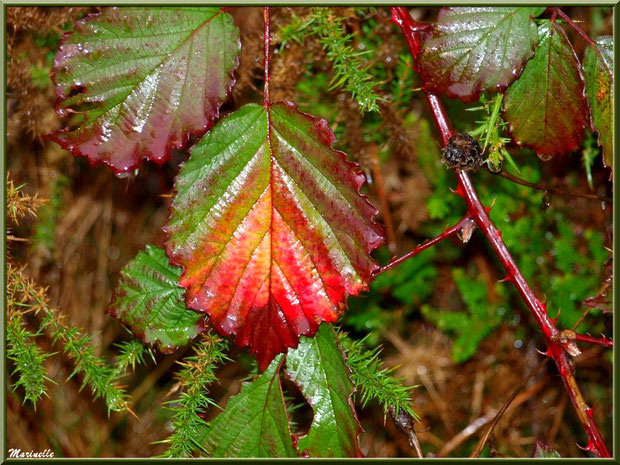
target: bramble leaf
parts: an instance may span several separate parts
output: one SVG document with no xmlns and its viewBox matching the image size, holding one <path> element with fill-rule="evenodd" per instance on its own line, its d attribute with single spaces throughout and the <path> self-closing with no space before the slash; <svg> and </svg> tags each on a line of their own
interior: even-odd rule
<svg viewBox="0 0 620 465">
<path fill-rule="evenodd" d="M 225 410 L 212 421 L 202 439 L 204 450 L 209 457 L 298 457 L 294 448 L 279 375 L 281 356 L 275 359 L 264 373 L 252 382 L 243 384 L 241 392 L 230 399 Z"/>
<path fill-rule="evenodd" d="M 440 10 L 438 18 L 432 29 L 423 40 L 422 50 L 417 65 L 424 89 L 433 93 L 445 93 L 450 97 L 469 102 L 478 99 L 481 91 L 490 92 L 502 91 L 519 76 L 527 60 L 533 56 L 538 39 L 536 25 L 531 18 L 542 14 L 545 8 L 507 7 L 492 7 L 447 7 Z"/>
<path fill-rule="evenodd" d="M 330 324 L 322 324 L 314 338 L 301 338 L 298 348 L 289 350 L 286 360 L 288 378 L 298 386 L 314 410 L 314 418 L 308 435 L 298 440 L 298 451 L 307 451 L 311 457 L 359 457 L 363 455 L 360 448 L 359 437 L 362 429 L 357 419 L 351 397 L 354 392 L 354 387 L 349 377 L 349 371 L 344 361 L 344 356 L 339 346 L 337 336 Z"/>
<path fill-rule="evenodd" d="M 210 127 L 234 82 L 232 74 L 237 65 L 240 48 L 239 33 L 230 15 L 215 7 L 129 8 L 105 8 L 102 14 L 79 21 L 70 35 L 66 36 L 55 59 L 53 78 L 59 103 L 57 110 L 61 116 L 76 112 L 83 117 L 78 128 L 72 131 L 67 128 L 48 136 L 75 155 L 87 157 L 92 164 L 106 163 L 117 173 L 126 172 L 137 167 L 143 157 L 161 164 L 170 157 L 173 148 L 181 148 L 192 134 L 201 135 Z"/>
<path fill-rule="evenodd" d="M 587 121 L 588 110 L 584 93 L 584 85 L 580 71 L 580 64 L 570 43 L 563 30 L 558 26 L 545 22 L 539 27 L 540 43 L 533 59 L 528 62 L 519 79 L 512 84 L 506 92 L 504 100 L 504 118 L 510 125 L 512 134 L 517 143 L 532 148 L 541 156 L 566 153 L 579 147 Z"/>
<path fill-rule="evenodd" d="M 177 284 L 183 269 L 170 265 L 163 249 L 153 246 L 147 245 L 146 249 L 138 253 L 135 258 L 126 265 L 121 272 L 121 277 L 111 303 L 107 310 L 111 315 L 128 325 L 134 334 L 142 338 L 145 342 L 157 345 L 162 352 L 170 352 L 175 348 L 183 345 L 205 329 L 204 316 L 185 307 L 183 297 L 184 289 Z"/>
<path fill-rule="evenodd" d="M 222 120 L 192 151 L 176 180 L 171 216 L 165 228 L 168 234 L 167 251 L 173 262 L 185 268 L 179 284 L 187 289 L 186 303 L 189 308 L 208 313 L 212 324 L 223 335 L 236 334 L 235 343 L 257 354 L 260 370 L 265 369 L 276 354 L 297 346 L 300 335 L 313 336 L 322 321 L 334 322 L 345 306 L 347 297 L 367 289 L 367 283 L 378 266 L 369 254 L 383 242 L 383 229 L 371 220 L 376 211 L 359 191 L 364 181 L 364 175 L 353 169 L 356 165 L 346 161 L 344 154 L 331 148 L 335 138 L 326 121 L 301 113 L 291 104 L 278 103 L 265 107 L 253 104 L 247 105 Z"/>
<path fill-rule="evenodd" d="M 592 125 L 598 134 L 598 142 L 603 150 L 603 159 L 605 166 L 613 167 L 613 49 L 613 36 L 602 36 L 596 42 L 599 54 L 594 46 L 588 46 L 585 53 L 584 66 L 586 86 L 586 91 L 590 104 Z"/>
</svg>

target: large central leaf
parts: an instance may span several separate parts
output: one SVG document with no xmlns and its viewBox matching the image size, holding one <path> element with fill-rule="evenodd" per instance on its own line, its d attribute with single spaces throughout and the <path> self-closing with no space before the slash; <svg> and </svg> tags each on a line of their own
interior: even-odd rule
<svg viewBox="0 0 620 465">
<path fill-rule="evenodd" d="M 64 39 L 54 63 L 54 79 L 61 114 L 80 112 L 84 118 L 77 129 L 59 131 L 50 137 L 77 155 L 88 157 L 92 164 L 105 163 L 118 173 L 134 169 L 143 157 L 161 163 L 169 157 L 173 148 L 180 148 L 191 134 L 203 134 L 218 115 L 219 107 L 233 84 L 232 72 L 237 65 L 237 56 L 240 50 L 239 34 L 230 15 L 214 7 L 132 8 L 106 8 L 102 14 L 76 23 L 75 30 Z"/>
<path fill-rule="evenodd" d="M 186 302 L 189 308 L 209 313 L 211 324 L 223 335 L 236 334 L 236 343 L 256 353 L 261 369 L 265 369 L 275 355 L 297 345 L 300 335 L 313 336 L 321 322 L 334 322 L 344 307 L 348 295 L 355 295 L 366 288 L 372 273 L 379 267 L 368 254 L 383 242 L 383 229 L 371 220 L 376 211 L 359 192 L 365 177 L 353 169 L 355 165 L 346 161 L 344 154 L 330 148 L 335 139 L 326 121 L 301 113 L 291 104 L 278 103 L 269 107 L 246 105 L 220 122 L 193 150 L 176 181 L 172 213 L 166 228 L 168 234 L 167 251 L 173 262 L 185 268 L 179 284 L 187 289 Z"/>
<path fill-rule="evenodd" d="M 441 10 L 436 24 L 424 40 L 418 66 L 424 89 L 434 93 L 445 93 L 451 97 L 457 97 L 465 101 L 471 101 L 477 99 L 481 91 L 493 92 L 504 89 L 518 77 L 527 60 L 533 56 L 535 47 L 538 41 L 537 30 L 532 18 L 542 13 L 545 8 L 502 7 L 486 6 L 484 7 L 446 7 Z"/>
</svg>

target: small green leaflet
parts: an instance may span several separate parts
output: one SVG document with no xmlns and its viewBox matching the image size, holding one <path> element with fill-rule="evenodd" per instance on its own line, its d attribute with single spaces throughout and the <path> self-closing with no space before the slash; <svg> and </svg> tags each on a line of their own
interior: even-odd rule
<svg viewBox="0 0 620 465">
<path fill-rule="evenodd" d="M 590 105 L 592 125 L 598 134 L 598 142 L 603 150 L 603 159 L 606 166 L 613 167 L 613 83 L 613 38 L 609 36 L 603 36 L 596 40 L 596 47 L 588 46 L 585 53 L 584 66 L 586 85 L 586 91 Z"/>
<path fill-rule="evenodd" d="M 482 7 L 447 7 L 440 10 L 439 16 L 430 33 L 423 37 L 423 45 L 417 66 L 425 90 L 435 93 L 444 93 L 453 98 L 459 98 L 464 101 L 472 101 L 478 99 L 481 91 L 494 92 L 503 90 L 518 77 L 526 63 L 533 55 L 538 39 L 536 26 L 532 18 L 542 14 L 546 8 L 503 7 L 486 6 Z"/>
<path fill-rule="evenodd" d="M 504 101 L 504 120 L 510 124 L 512 134 L 517 143 L 534 149 L 540 157 L 569 152 L 579 147 L 583 136 L 583 131 L 587 124 L 588 109 L 584 93 L 584 85 L 580 70 L 580 64 L 570 43 L 561 27 L 546 21 L 539 28 L 540 42 L 534 57 L 528 62 L 519 79 L 506 90 Z"/>
<path fill-rule="evenodd" d="M 349 377 L 349 370 L 344 361 L 344 357 L 338 343 L 336 334 L 330 325 L 322 324 L 314 338 L 301 337 L 298 348 L 289 350 L 287 357 L 287 375 L 300 389 L 314 410 L 314 418 L 308 435 L 299 439 L 298 449 L 301 453 L 305 451 L 312 457 L 359 457 L 363 455 L 360 448 L 359 437 L 362 429 L 357 419 L 351 398 L 354 391 L 354 387 Z"/>
<path fill-rule="evenodd" d="M 184 302 L 184 289 L 177 285 L 183 268 L 170 265 L 164 250 L 154 246 L 148 245 L 145 250 L 138 253 L 135 258 L 126 265 L 121 272 L 121 277 L 111 303 L 106 311 L 127 325 L 134 334 L 142 338 L 144 342 L 154 344 L 163 352 L 170 352 L 177 347 L 184 345 L 205 329 L 203 315 L 186 308 Z"/>
<path fill-rule="evenodd" d="M 224 412 L 212 421 L 203 439 L 203 447 L 208 456 L 221 457 L 298 457 L 293 445 L 279 374 L 282 355 L 278 355 L 267 368 L 254 382 L 244 384 L 240 393 L 230 399 Z"/>
</svg>

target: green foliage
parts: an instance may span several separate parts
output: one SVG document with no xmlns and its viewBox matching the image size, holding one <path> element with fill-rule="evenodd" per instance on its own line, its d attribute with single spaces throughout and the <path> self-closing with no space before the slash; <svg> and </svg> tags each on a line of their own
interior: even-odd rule
<svg viewBox="0 0 620 465">
<path fill-rule="evenodd" d="M 50 380 L 46 375 L 46 370 L 44 364 L 45 359 L 53 355 L 45 352 L 34 343 L 34 338 L 41 335 L 41 332 L 33 333 L 25 328 L 22 314 L 18 312 L 10 312 L 8 318 L 6 335 L 7 351 L 7 358 L 13 361 L 15 368 L 11 374 L 17 377 L 17 381 L 13 384 L 13 389 L 16 390 L 22 386 L 24 390 L 24 402 L 30 401 L 35 408 L 38 400 L 46 393 L 46 389 L 45 382 Z"/>
<path fill-rule="evenodd" d="M 153 352 L 148 348 L 139 340 L 136 338 L 116 344 L 119 353 L 116 358 L 113 373 L 114 378 L 120 377 L 128 372 L 130 367 L 133 372 L 137 363 L 139 365 L 145 363 L 145 356 L 149 355 L 152 360 L 155 361 Z"/>
<path fill-rule="evenodd" d="M 592 174 L 592 167 L 595 159 L 599 156 L 601 151 L 597 146 L 597 143 L 595 138 L 591 131 L 586 131 L 586 135 L 584 138 L 582 154 L 582 161 L 586 174 L 588 184 L 591 190 L 595 189 L 594 188 Z"/>
<path fill-rule="evenodd" d="M 404 320 L 426 299 L 433 293 L 438 272 L 438 268 L 435 262 L 438 257 L 437 248 L 430 248 L 411 260 L 407 260 L 399 266 L 377 276 L 370 284 L 369 292 L 357 298 L 350 299 L 349 308 L 344 318 L 345 325 L 358 333 L 366 334 L 364 340 L 367 347 L 376 347 L 380 342 L 381 336 L 388 328 L 404 324 Z M 382 258 L 387 261 L 387 254 Z"/>
<path fill-rule="evenodd" d="M 502 168 L 503 161 L 505 158 L 518 173 L 519 170 L 505 146 L 510 142 L 510 138 L 501 136 L 507 128 L 507 123 L 503 121 L 500 115 L 500 111 L 502 106 L 503 94 L 499 93 L 489 100 L 485 95 L 481 95 L 480 102 L 483 103 L 483 107 L 467 108 L 468 111 L 484 110 L 486 114 L 483 120 L 478 122 L 480 126 L 469 133 L 472 136 L 479 138 L 482 143 L 482 151 L 484 155 L 487 148 L 489 149 L 486 162 L 489 169 L 493 172 L 499 172 Z"/>
<path fill-rule="evenodd" d="M 91 343 L 92 335 L 83 334 L 82 329 L 70 326 L 65 323 L 63 315 L 49 305 L 44 289 L 39 288 L 20 271 L 10 266 L 7 271 L 7 294 L 11 296 L 11 303 L 10 307 L 12 311 L 31 312 L 41 316 L 40 331 L 45 331 L 52 336 L 54 344 L 60 344 L 63 352 L 74 361 L 74 369 L 69 378 L 80 373 L 83 377 L 82 387 L 89 386 L 95 398 L 103 398 L 109 410 L 120 411 L 128 409 L 127 394 L 123 389 L 117 386 L 117 377 L 121 372 L 108 365 L 104 359 L 96 355 L 94 347 Z"/>
<path fill-rule="evenodd" d="M 142 338 L 145 342 L 154 344 L 162 351 L 169 352 L 183 345 L 205 329 L 203 315 L 186 308 L 184 300 L 184 290 L 178 283 L 182 273 L 182 268 L 171 265 L 163 249 L 148 244 L 145 250 L 138 253 L 135 258 L 126 265 L 121 272 L 121 277 L 108 310 L 111 314 L 129 326 L 134 334 Z"/>
<path fill-rule="evenodd" d="M 298 349 L 290 349 L 287 355 L 287 374 L 290 380 L 298 386 L 315 413 L 311 428 L 307 435 L 299 439 L 298 448 L 301 452 L 305 450 L 313 457 L 357 457 L 361 454 L 358 436 L 361 432 L 361 427 L 357 419 L 351 398 L 355 388 L 349 378 L 342 351 L 339 346 L 337 336 L 331 325 L 322 324 L 314 338 L 301 337 Z"/>
<path fill-rule="evenodd" d="M 465 311 L 459 311 L 437 310 L 425 304 L 421 309 L 423 315 L 441 329 L 458 335 L 453 347 L 452 358 L 458 364 L 466 361 L 474 354 L 482 340 L 490 334 L 502 323 L 503 313 L 496 305 L 490 305 L 488 299 L 488 291 L 487 284 L 481 279 L 470 278 L 462 269 L 454 269 L 453 276 L 465 304 Z M 500 299 L 503 303 L 504 292 L 500 284 L 495 284 L 496 292 L 501 295 Z"/>
<path fill-rule="evenodd" d="M 36 248 L 42 248 L 51 251 L 55 249 L 54 239 L 56 226 L 62 212 L 63 204 L 63 194 L 67 188 L 71 185 L 71 179 L 64 174 L 60 174 L 52 180 L 49 201 L 40 208 L 38 214 L 38 220 L 33 238 L 33 246 Z"/>
<path fill-rule="evenodd" d="M 392 296 L 402 303 L 409 305 L 418 305 L 429 297 L 435 289 L 435 281 L 438 275 L 438 269 L 432 264 L 437 257 L 437 252 L 433 247 L 420 254 L 415 260 L 410 260 L 406 261 L 396 268 L 388 271 L 378 276 L 371 285 L 376 289 L 385 292 L 390 292 Z"/>
<path fill-rule="evenodd" d="M 330 89 L 341 88 L 350 93 L 362 111 L 379 112 L 378 102 L 380 98 L 375 89 L 380 85 L 368 70 L 369 66 L 364 63 L 363 57 L 372 51 L 356 51 L 352 44 L 353 34 L 347 34 L 344 29 L 344 18 L 336 16 L 331 8 L 317 7 L 312 9 L 310 17 L 304 21 L 293 14 L 290 23 L 280 28 L 278 34 L 283 44 L 290 41 L 294 41 L 301 44 L 306 37 L 313 35 L 317 36 L 327 55 L 327 59 L 331 62 L 334 75 L 330 83 Z"/>
<path fill-rule="evenodd" d="M 172 433 L 164 442 L 169 444 L 169 449 L 165 452 L 165 457 L 189 457 L 198 451 L 206 452 L 201 437 L 208 425 L 200 416 L 210 407 L 216 404 L 208 397 L 208 387 L 218 380 L 214 369 L 228 359 L 225 354 L 227 343 L 216 335 L 206 332 L 194 347 L 194 355 L 187 357 L 180 363 L 182 368 L 177 375 L 178 381 L 177 387 L 182 391 L 179 398 L 167 403 L 173 413 L 172 422 Z"/>
<path fill-rule="evenodd" d="M 70 357 L 74 363 L 74 369 L 69 378 L 79 374 L 83 375 L 82 387 L 89 386 L 95 399 L 102 398 L 110 411 L 121 411 L 128 408 L 127 392 L 116 384 L 116 374 L 114 368 L 108 365 L 105 360 L 97 356 L 92 342 L 93 335 L 83 334 L 81 328 L 70 327 L 64 322 L 62 317 L 49 309 L 41 322 L 41 328 L 49 332 L 55 344 L 60 343 L 64 354 Z"/>
<path fill-rule="evenodd" d="M 293 444 L 282 387 L 280 381 L 280 367 L 283 356 L 279 355 L 273 360 L 268 368 L 252 382 L 243 385 L 240 393 L 230 399 L 224 412 L 211 422 L 202 440 L 206 454 L 213 457 L 263 457 L 298 457 Z"/>
<path fill-rule="evenodd" d="M 379 358 L 382 348 L 378 347 L 369 350 L 365 346 L 365 338 L 361 340 L 351 339 L 346 333 L 338 332 L 339 342 L 346 355 L 346 364 L 351 371 L 352 383 L 361 389 L 361 403 L 363 408 L 370 400 L 374 400 L 383 406 L 386 415 L 390 406 L 394 407 L 396 415 L 402 410 L 413 418 L 418 418 L 413 409 L 411 398 L 413 387 L 403 385 L 403 379 L 394 379 L 393 374 L 394 369 L 383 369 Z"/>
</svg>

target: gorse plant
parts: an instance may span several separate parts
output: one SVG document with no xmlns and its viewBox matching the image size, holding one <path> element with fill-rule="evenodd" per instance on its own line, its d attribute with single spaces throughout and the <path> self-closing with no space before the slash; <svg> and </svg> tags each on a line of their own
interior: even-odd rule
<svg viewBox="0 0 620 465">
<path fill-rule="evenodd" d="M 417 23 L 402 6 L 390 8 L 393 20 L 402 30 L 410 53 L 379 62 L 374 56 L 378 48 L 400 40 L 394 27 L 378 28 L 382 35 L 369 37 L 364 28 L 373 28 L 377 10 L 314 8 L 277 16 L 282 23 L 273 29 L 270 8 L 264 7 L 262 96 L 220 117 L 220 110 L 234 84 L 241 48 L 240 33 L 228 9 L 212 7 L 106 8 L 77 22 L 61 42 L 51 71 L 60 113 L 67 125 L 47 137 L 94 165 L 105 164 L 119 177 L 129 177 L 145 159 L 162 165 L 176 149 L 189 148 L 189 157 L 176 175 L 162 246 L 148 245 L 123 269 L 107 310 L 137 337 L 119 345 L 114 365 L 97 356 L 90 336 L 68 325 L 46 297 L 19 269 L 9 267 L 8 357 L 14 362 L 15 389 L 24 388 L 24 399 L 34 404 L 46 393 L 46 353 L 34 341 L 45 332 L 74 363 L 74 373 L 113 411 L 130 410 L 131 400 L 118 381 L 156 349 L 167 354 L 192 343 L 194 353 L 181 360 L 173 397 L 166 403 L 171 415 L 167 457 L 363 457 L 356 403 L 377 402 L 415 445 L 413 388 L 382 366 L 379 335 L 399 318 L 405 319 L 418 309 L 427 321 L 454 336 L 453 359 L 459 364 L 473 357 L 482 341 L 513 316 L 508 302 L 522 300 L 536 322 L 589 440 L 586 450 L 605 458 L 610 454 L 575 380 L 571 357 L 580 353 L 578 342 L 612 346 L 610 339 L 587 336 L 578 305 L 598 288 L 596 274 L 607 258 L 601 233 L 589 228 L 577 239 L 560 211 L 551 218 L 539 215 L 541 202 L 561 190 L 542 186 L 531 159 L 515 160 L 508 150 L 511 141 L 532 149 L 543 159 L 580 148 L 587 125 L 593 130 L 584 144 L 583 161 L 589 180 L 600 149 L 604 166 L 612 167 L 613 78 L 612 39 L 605 36 L 593 41 L 558 8 L 530 7 L 442 8 L 434 23 Z M 336 134 L 375 159 L 368 165 L 356 154 L 379 190 L 383 184 L 379 161 L 388 146 L 405 159 L 415 147 L 418 156 L 409 166 L 429 180 L 423 200 L 429 218 L 453 225 L 443 230 L 434 222 L 422 232 L 433 238 L 391 262 L 383 244 L 395 251 L 396 233 L 389 215 L 389 202 L 379 194 L 385 227 L 373 219 L 379 212 L 362 192 L 367 176 L 336 147 Z M 310 40 L 316 40 L 329 66 L 313 70 L 297 84 L 295 94 L 308 96 L 303 110 L 329 113 L 335 108 L 322 102 L 322 94 L 341 90 L 355 108 L 332 133 L 330 121 L 299 110 L 293 102 L 271 100 L 273 53 L 283 56 Z M 466 244 L 479 229 L 514 288 L 471 274 L 438 248 L 416 256 L 449 237 Z M 208 392 L 218 380 L 218 367 L 228 361 L 229 341 L 255 355 L 258 371 L 212 420 L 205 420 L 214 403 Z M 34 237 L 37 244 L 53 248 L 53 227 L 62 205 L 63 177 L 57 180 Z M 434 263 L 439 257 L 454 266 L 451 278 L 463 303 L 458 309 L 427 301 L 442 279 Z M 453 131 L 439 94 L 470 103 L 473 120 Z M 412 92 L 424 94 L 442 140 L 442 155 L 427 121 L 408 113 Z M 588 42 L 581 62 L 564 30 L 567 23 Z M 37 199 L 25 198 L 8 206 L 14 220 L 31 209 Z M 304 407 L 315 412 L 308 431 L 300 431 L 295 416 Z M 476 191 L 469 175 L 484 166 L 493 174 Z M 23 319 L 29 309 L 40 315 L 40 331 L 31 332 Z M 347 30 L 347 17 L 369 16 L 363 28 L 354 32 Z M 364 126 L 360 134 L 348 134 L 348 117 Z M 332 328 L 349 305 L 353 301 L 343 325 L 349 333 Z M 499 191 L 497 181 L 506 177 L 519 182 Z M 532 244 L 531 229 L 548 232 Z M 590 200 L 600 200 L 596 193 L 574 194 Z M 541 258 L 551 249 L 553 257 L 543 267 Z M 509 166 L 527 180 L 505 173 Z M 385 306 L 385 294 L 399 313 Z M 412 128 L 410 135 L 397 134 L 405 126 Z M 370 289 L 370 298 L 352 299 Z M 39 70 L 32 78 L 44 82 Z"/>
</svg>

